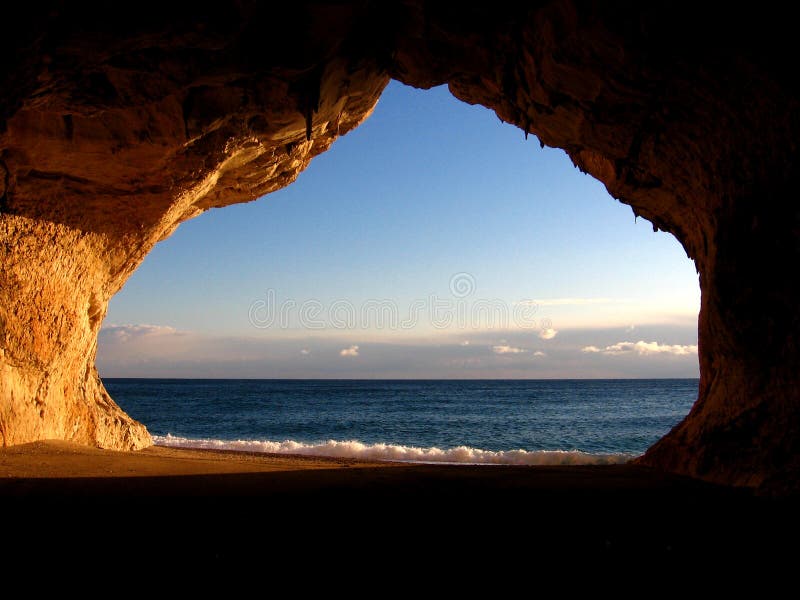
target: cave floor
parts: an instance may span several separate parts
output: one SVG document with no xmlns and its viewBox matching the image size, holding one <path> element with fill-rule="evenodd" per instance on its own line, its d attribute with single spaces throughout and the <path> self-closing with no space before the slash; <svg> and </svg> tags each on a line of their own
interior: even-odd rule
<svg viewBox="0 0 800 600">
<path fill-rule="evenodd" d="M 661 558 L 698 558 L 711 555 L 743 559 L 793 544 L 799 530 L 794 520 L 798 505 L 795 500 L 757 497 L 745 490 L 724 488 L 631 465 L 591 466 L 487 466 L 380 463 L 353 460 L 154 447 L 138 452 L 113 452 L 60 442 L 38 442 L 0 450 L 0 505 L 5 515 L 5 548 L 37 546 L 49 538 L 94 546 L 101 538 L 123 534 L 125 541 L 113 551 L 131 557 L 175 554 L 213 563 L 295 552 L 333 544 L 343 549 L 383 548 L 380 552 L 363 554 L 359 561 L 406 556 L 408 552 L 434 551 L 444 557 L 505 551 L 507 561 L 525 564 L 534 556 L 568 555 L 614 559 Z M 349 556 L 347 550 L 333 559 Z"/>
</svg>

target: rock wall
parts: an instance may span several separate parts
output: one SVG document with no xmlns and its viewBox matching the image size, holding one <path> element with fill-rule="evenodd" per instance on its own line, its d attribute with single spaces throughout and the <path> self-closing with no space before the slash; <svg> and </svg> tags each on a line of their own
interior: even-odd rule
<svg viewBox="0 0 800 600">
<path fill-rule="evenodd" d="M 146 429 L 123 413 L 109 398 L 94 368 L 97 337 L 108 303 L 155 244 L 171 234 L 178 224 L 211 208 L 252 200 L 291 183 L 315 156 L 369 115 L 388 79 L 371 56 L 350 55 L 344 42 L 359 25 L 355 7 L 312 13 L 302 8 L 260 14 L 259 7 L 220 2 L 204 11 L 199 4 L 188 14 L 175 5 L 172 15 L 137 4 L 130 14 L 106 15 L 67 7 L 36 10 L 21 32 L 33 38 L 15 43 L 20 59 L 9 62 L 6 81 L 14 77 L 20 98 L 3 98 L 0 164 L 5 174 L 0 213 L 0 435 L 4 446 L 53 437 L 118 449 L 137 449 L 152 443 Z M 278 26 L 285 33 L 264 37 L 264 32 Z M 291 23 L 302 23 L 301 31 L 288 30 Z"/>
<path fill-rule="evenodd" d="M 220 1 L 163 7 L 146 2 L 114 15 L 57 3 L 33 2 L 10 36 L 0 41 L 0 83 L 7 92 L 0 102 L 0 432 L 4 445 L 52 437 L 118 448 L 138 448 L 150 442 L 146 431 L 116 408 L 93 369 L 97 334 L 109 300 L 152 247 L 184 221 L 210 208 L 251 200 L 291 183 L 312 158 L 367 117 L 390 76 L 420 88 L 445 83 L 463 101 L 483 104 L 548 145 L 564 148 L 578 166 L 604 182 L 612 195 L 679 239 L 698 269 L 703 296 L 699 325 L 701 381 L 699 398 L 690 415 L 641 459 L 645 464 L 715 481 L 785 491 L 797 485 L 800 424 L 797 267 L 800 250 L 800 212 L 793 198 L 799 177 L 796 153 L 800 130 L 797 83 L 779 59 L 791 53 L 791 23 L 764 12 L 725 12 L 687 2 L 615 3 L 584 1 L 461 3 L 414 1 L 312 3 L 276 8 L 253 2 Z"/>
</svg>

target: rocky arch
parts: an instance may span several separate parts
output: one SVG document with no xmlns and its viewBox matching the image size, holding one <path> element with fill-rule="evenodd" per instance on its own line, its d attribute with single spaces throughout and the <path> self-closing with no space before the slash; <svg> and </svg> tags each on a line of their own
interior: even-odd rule
<svg viewBox="0 0 800 600">
<path fill-rule="evenodd" d="M 457 98 L 492 108 L 503 119 L 568 152 L 577 166 L 604 182 L 610 193 L 659 228 L 675 234 L 697 266 L 703 295 L 699 326 L 701 381 L 698 400 L 687 418 L 645 454 L 643 464 L 720 482 L 782 490 L 793 488 L 798 474 L 799 387 L 798 260 L 800 252 L 800 215 L 795 198 L 800 169 L 796 160 L 800 113 L 793 70 L 781 67 L 781 56 L 790 55 L 791 29 L 768 15 L 703 8 L 689 2 L 613 3 L 573 0 L 531 2 L 454 3 L 414 0 L 275 4 L 227 0 L 193 4 L 140 2 L 108 14 L 85 5 L 30 0 L 0 43 L 0 342 L 0 435 L 4 446 L 53 437 L 118 449 L 141 448 L 151 441 L 145 429 L 118 409 L 106 392 L 94 368 L 97 334 L 109 301 L 157 241 L 169 235 L 180 223 L 210 208 L 249 201 L 291 183 L 313 157 L 367 117 L 390 76 L 421 88 L 447 82 Z"/>
</svg>

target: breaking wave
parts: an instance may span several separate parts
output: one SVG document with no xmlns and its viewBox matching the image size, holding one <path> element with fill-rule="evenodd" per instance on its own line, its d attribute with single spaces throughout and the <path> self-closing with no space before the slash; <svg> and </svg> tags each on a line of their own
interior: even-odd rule
<svg viewBox="0 0 800 600">
<path fill-rule="evenodd" d="M 296 455 L 316 456 L 370 460 L 430 463 L 486 464 L 501 465 L 595 465 L 622 464 L 634 458 L 634 454 L 597 454 L 578 451 L 545 450 L 529 451 L 524 450 L 492 451 L 463 446 L 447 449 L 432 447 L 427 448 L 380 443 L 368 444 L 356 441 L 342 441 L 330 440 L 321 443 L 311 444 L 288 440 L 280 442 L 240 440 L 232 441 L 212 439 L 191 439 L 168 434 L 164 436 L 153 436 L 155 444 L 161 446 Z"/>
</svg>

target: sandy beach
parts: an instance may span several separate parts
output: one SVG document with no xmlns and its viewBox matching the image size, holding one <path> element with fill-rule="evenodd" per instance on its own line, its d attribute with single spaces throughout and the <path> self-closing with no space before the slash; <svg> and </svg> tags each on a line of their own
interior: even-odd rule
<svg viewBox="0 0 800 600">
<path fill-rule="evenodd" d="M 786 502 L 754 497 L 746 491 L 719 487 L 630 465 L 538 467 L 402 464 L 339 459 L 153 447 L 137 452 L 112 452 L 61 442 L 38 442 L 0 450 L 0 502 L 7 516 L 6 537 L 14 548 L 40 544 L 42 539 L 70 539 L 72 544 L 96 545 L 102 540 L 117 539 L 115 552 L 134 557 L 172 554 L 178 544 L 182 556 L 213 562 L 251 557 L 254 544 L 259 553 L 307 551 L 307 547 L 335 543 L 342 549 L 390 547 L 393 554 L 429 547 L 446 554 L 523 539 L 526 555 L 508 557 L 511 562 L 562 551 L 615 558 L 650 556 L 699 556 L 710 552 L 737 555 L 763 547 L 776 536 L 792 535 L 781 515 L 792 509 Z M 377 556 L 364 556 L 361 560 L 378 560 Z"/>
<path fill-rule="evenodd" d="M 716 497 L 743 497 L 747 495 L 685 478 L 673 477 L 632 465 L 538 466 L 425 464 L 292 455 L 165 447 L 155 446 L 136 452 L 122 452 L 98 449 L 60 441 L 47 441 L 20 445 L 0 450 L 0 495 L 6 498 L 77 497 L 116 496 L 150 498 L 178 495 L 190 497 L 270 497 L 275 495 L 310 492 L 321 493 L 335 489 L 343 493 L 385 493 L 395 496 L 450 492 L 462 489 L 484 494 L 562 494 L 641 495 L 672 494 L 694 500 Z"/>
</svg>

